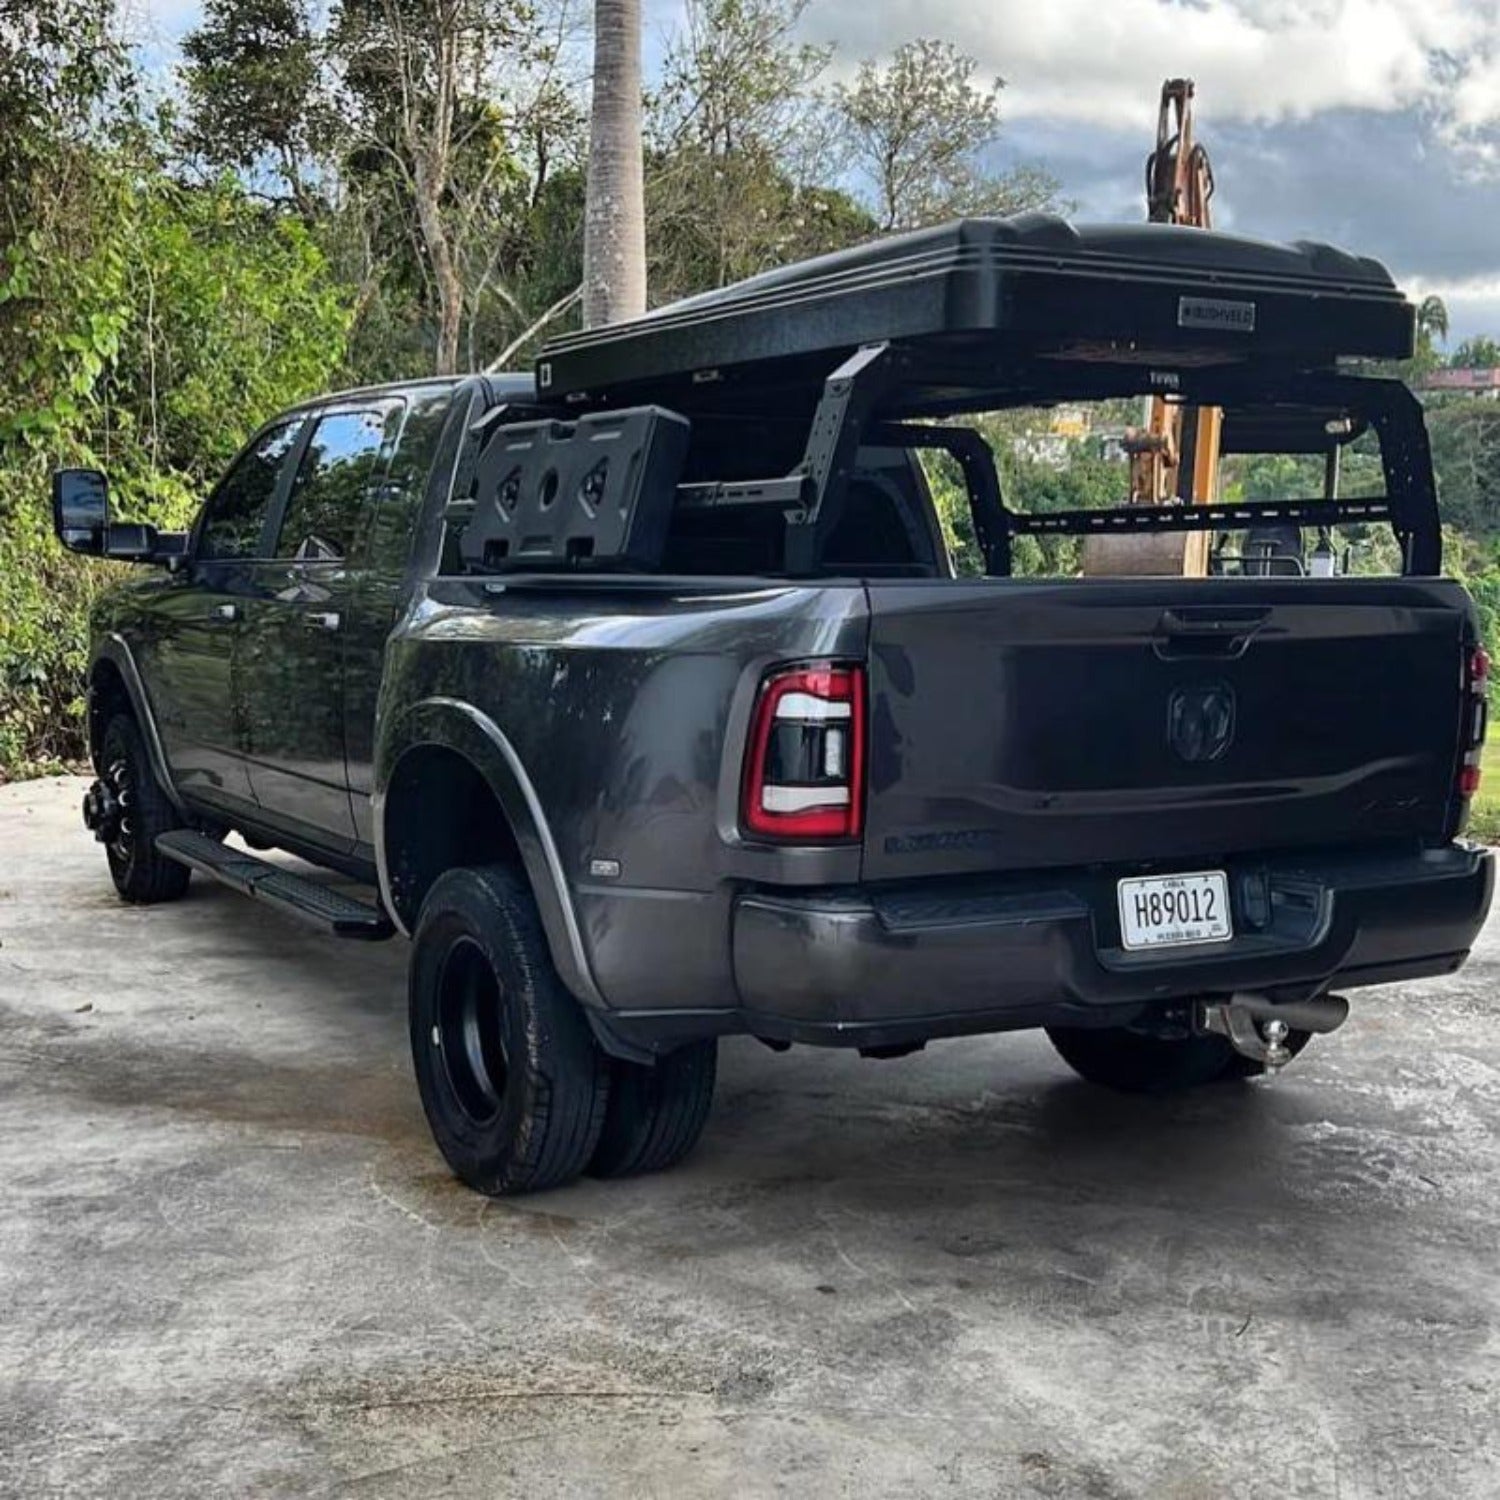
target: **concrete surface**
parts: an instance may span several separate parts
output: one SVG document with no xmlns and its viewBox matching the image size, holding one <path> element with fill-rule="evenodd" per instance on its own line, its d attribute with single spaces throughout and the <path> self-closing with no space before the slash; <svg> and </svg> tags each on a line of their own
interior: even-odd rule
<svg viewBox="0 0 1500 1500">
<path fill-rule="evenodd" d="M 160 1497 L 226 1495 L 1010 1495 L 1118 1497 L 1478 1497 L 1499 1495 L 1500 1047 L 1495 1028 L 1496 936 L 1458 979 L 1367 993 L 1344 1034 L 1315 1045 L 1281 1080 L 1160 1103 L 1109 1097 L 1076 1082 L 1036 1035 L 942 1044 L 900 1063 L 727 1043 L 718 1104 L 700 1152 L 672 1175 L 488 1203 L 451 1182 L 429 1141 L 409 1073 L 403 1017 L 403 946 L 339 945 L 196 879 L 184 903 L 145 911 L 121 906 L 75 813 L 82 783 L 53 781 L 0 789 L 0 1493 Z"/>
</svg>

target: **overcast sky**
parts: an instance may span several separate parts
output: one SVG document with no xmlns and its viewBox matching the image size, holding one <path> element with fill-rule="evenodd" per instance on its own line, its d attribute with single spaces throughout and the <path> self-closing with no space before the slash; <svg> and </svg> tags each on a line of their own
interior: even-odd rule
<svg viewBox="0 0 1500 1500">
<path fill-rule="evenodd" d="M 809 39 L 835 43 L 841 69 L 916 35 L 941 35 L 976 56 L 986 71 L 1004 78 L 1005 156 L 1047 166 L 1084 217 L 1142 217 L 1142 165 L 1154 134 L 1156 92 L 1167 73 L 1197 80 L 1199 135 L 1210 151 L 1219 185 L 1214 205 L 1218 226 L 1279 239 L 1324 238 L 1385 260 L 1412 293 L 1439 292 L 1448 301 L 1456 339 L 1475 332 L 1500 333 L 1500 0 L 971 0 L 811 0 L 804 25 Z M 135 0 L 155 62 L 170 64 L 174 40 L 196 20 L 197 0 Z M 646 0 L 649 59 L 672 20 L 676 0 Z"/>
</svg>

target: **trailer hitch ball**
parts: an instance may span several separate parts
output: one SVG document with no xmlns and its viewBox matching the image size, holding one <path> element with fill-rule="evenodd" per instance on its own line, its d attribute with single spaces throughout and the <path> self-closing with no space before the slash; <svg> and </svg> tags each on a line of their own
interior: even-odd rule
<svg viewBox="0 0 1500 1500">
<path fill-rule="evenodd" d="M 1226 1001 L 1200 1002 L 1195 1014 L 1195 1029 L 1201 1033 L 1223 1035 L 1240 1054 L 1263 1065 L 1272 1075 L 1293 1058 L 1288 1041 L 1293 1030 L 1326 1034 L 1339 1028 L 1348 1017 L 1348 1002 L 1341 996 L 1327 995 L 1305 1000 L 1278 1002 L 1260 994 L 1236 994 Z"/>
<path fill-rule="evenodd" d="M 1271 1019 L 1259 1023 L 1259 1030 L 1265 1044 L 1265 1054 L 1263 1060 L 1268 1069 L 1278 1069 L 1291 1059 L 1291 1054 L 1285 1043 L 1291 1031 L 1286 1022 L 1279 1019 Z"/>
</svg>

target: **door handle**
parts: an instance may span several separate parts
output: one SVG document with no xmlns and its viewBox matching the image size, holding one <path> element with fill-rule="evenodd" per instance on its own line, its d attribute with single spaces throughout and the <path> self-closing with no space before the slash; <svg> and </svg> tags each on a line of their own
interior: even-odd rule
<svg viewBox="0 0 1500 1500">
<path fill-rule="evenodd" d="M 224 603 L 210 607 L 208 618 L 216 622 L 232 623 L 240 620 L 240 611 L 239 606 L 233 603 Z"/>
<path fill-rule="evenodd" d="M 337 612 L 328 611 L 324 612 L 310 611 L 303 615 L 304 622 L 308 628 L 335 632 L 339 630 L 341 625 L 341 615 Z"/>
<path fill-rule="evenodd" d="M 1179 609 L 1167 608 L 1161 617 L 1158 627 L 1161 634 L 1180 637 L 1192 636 L 1222 638 L 1253 633 L 1264 626 L 1270 614 L 1270 609 L 1255 606 L 1217 609 L 1195 609 L 1190 606 Z"/>
<path fill-rule="evenodd" d="M 1270 616 L 1270 609 L 1253 607 L 1197 610 L 1189 608 L 1168 609 L 1162 615 L 1152 639 L 1153 649 L 1159 658 L 1165 660 L 1215 657 L 1233 659 L 1245 654 L 1256 634 L 1264 628 Z"/>
</svg>

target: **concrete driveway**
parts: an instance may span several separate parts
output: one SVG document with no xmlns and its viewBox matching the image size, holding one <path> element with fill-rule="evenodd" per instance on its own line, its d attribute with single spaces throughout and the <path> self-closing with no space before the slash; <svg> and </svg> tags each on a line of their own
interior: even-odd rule
<svg viewBox="0 0 1500 1500">
<path fill-rule="evenodd" d="M 490 1203 L 453 1184 L 430 1143 L 409 1073 L 401 945 L 340 945 L 198 879 L 178 906 L 122 907 L 75 812 L 83 783 L 53 779 L 0 790 L 0 1494 L 158 1497 L 222 1495 L 1011 1495 L 1119 1497 L 1472 1497 L 1500 1494 L 1500 1075 L 1494 930 L 1461 977 L 1364 994 L 1349 1025 L 1276 1080 L 1161 1103 L 1112 1097 L 1076 1082 L 1037 1035 L 943 1043 L 899 1063 L 726 1043 L 717 1108 L 698 1154 L 669 1175 Z"/>
</svg>

